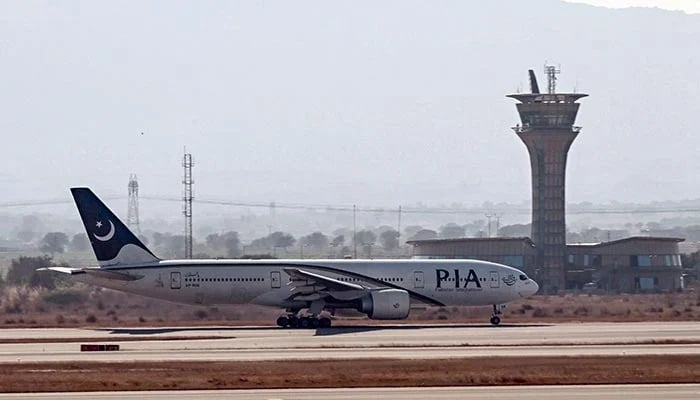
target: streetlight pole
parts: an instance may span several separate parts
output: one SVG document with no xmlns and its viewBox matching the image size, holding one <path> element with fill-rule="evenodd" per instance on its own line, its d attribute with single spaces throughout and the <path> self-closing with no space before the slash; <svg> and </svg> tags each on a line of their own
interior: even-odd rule
<svg viewBox="0 0 700 400">
<path fill-rule="evenodd" d="M 354 246 L 353 254 L 353 258 L 357 259 L 357 239 L 356 234 L 357 236 L 356 225 L 356 205 L 353 204 L 353 248 Z"/>
</svg>

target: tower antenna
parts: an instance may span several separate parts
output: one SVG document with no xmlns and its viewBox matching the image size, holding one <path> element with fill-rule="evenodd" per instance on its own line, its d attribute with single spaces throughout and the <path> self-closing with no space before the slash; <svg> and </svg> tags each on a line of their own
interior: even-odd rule
<svg viewBox="0 0 700 400">
<path fill-rule="evenodd" d="M 547 76 L 548 82 L 548 94 L 552 94 L 556 93 L 556 85 L 557 75 L 561 72 L 560 67 L 556 67 L 552 65 L 545 64 L 544 71 Z"/>
</svg>

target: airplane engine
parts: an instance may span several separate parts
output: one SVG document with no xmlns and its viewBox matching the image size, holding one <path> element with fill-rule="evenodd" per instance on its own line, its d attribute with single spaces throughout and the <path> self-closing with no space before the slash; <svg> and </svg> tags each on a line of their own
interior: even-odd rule
<svg viewBox="0 0 700 400">
<path fill-rule="evenodd" d="M 359 311 L 367 314 L 372 319 L 379 319 L 383 320 L 396 319 L 404 319 L 408 316 L 410 309 L 410 298 L 407 291 L 398 289 L 383 289 L 381 290 L 373 291 L 369 294 L 361 299 L 361 304 Z"/>
</svg>

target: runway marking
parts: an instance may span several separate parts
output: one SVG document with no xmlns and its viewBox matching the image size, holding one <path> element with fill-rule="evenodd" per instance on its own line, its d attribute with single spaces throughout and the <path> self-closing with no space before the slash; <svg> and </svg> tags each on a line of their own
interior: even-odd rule
<svg viewBox="0 0 700 400">
<path fill-rule="evenodd" d="M 0 339 L 0 344 L 21 344 L 44 343 L 68 343 L 83 342 L 87 343 L 100 342 L 106 342 L 110 341 L 115 342 L 155 341 L 178 341 L 193 340 L 191 341 L 203 340 L 236 339 L 236 336 L 161 336 L 157 337 L 147 336 L 135 336 L 133 337 L 90 337 L 84 338 L 76 337 L 54 338 L 30 338 L 26 339 L 16 338 Z"/>
</svg>

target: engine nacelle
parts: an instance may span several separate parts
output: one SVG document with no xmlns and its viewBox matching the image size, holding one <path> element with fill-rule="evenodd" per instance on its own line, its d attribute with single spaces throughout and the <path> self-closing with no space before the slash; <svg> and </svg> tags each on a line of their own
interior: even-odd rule
<svg viewBox="0 0 700 400">
<path fill-rule="evenodd" d="M 384 320 L 393 319 L 406 319 L 410 310 L 410 297 L 407 291 L 398 289 L 383 289 L 381 290 L 373 291 L 361 299 L 360 311 L 368 315 L 372 319 L 380 319 Z"/>
</svg>

